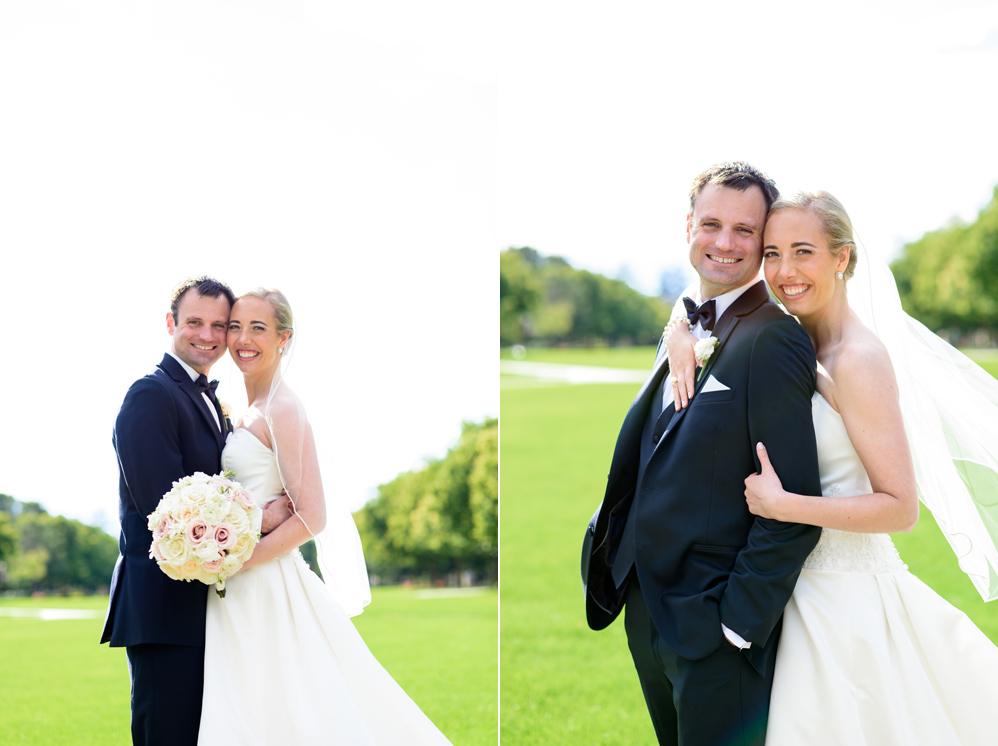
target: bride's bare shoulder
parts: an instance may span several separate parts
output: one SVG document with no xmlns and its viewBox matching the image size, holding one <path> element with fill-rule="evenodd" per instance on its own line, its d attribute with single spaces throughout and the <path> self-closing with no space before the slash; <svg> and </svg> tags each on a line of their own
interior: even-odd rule
<svg viewBox="0 0 998 746">
<path fill-rule="evenodd" d="M 896 392 L 897 388 L 896 377 L 887 349 L 876 335 L 862 324 L 856 324 L 848 329 L 843 336 L 833 368 L 829 372 L 839 391 L 860 399 L 871 393 L 883 394 L 892 390 Z"/>
<path fill-rule="evenodd" d="M 275 394 L 268 405 L 268 418 L 277 431 L 305 428 L 309 425 L 301 402 L 291 389 L 282 385 Z"/>
</svg>

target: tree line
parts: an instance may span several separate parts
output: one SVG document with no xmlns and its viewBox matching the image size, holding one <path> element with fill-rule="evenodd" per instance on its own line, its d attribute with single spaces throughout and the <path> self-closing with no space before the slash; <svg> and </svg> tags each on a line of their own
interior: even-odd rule
<svg viewBox="0 0 998 746">
<path fill-rule="evenodd" d="M 664 291 L 662 298 L 644 296 L 620 281 L 574 268 L 560 256 L 544 257 L 532 248 L 510 248 L 500 253 L 500 344 L 589 344 L 593 342 L 655 344 L 671 310 L 674 293 Z M 903 246 L 900 256 L 890 264 L 904 309 L 926 326 L 957 343 L 998 344 L 998 251 L 998 186 L 989 201 L 971 224 L 955 221 Z"/>
<path fill-rule="evenodd" d="M 994 334 L 998 329 L 998 295 L 994 290 L 998 285 L 998 186 L 989 202 L 970 225 L 955 221 L 946 227 L 927 233 L 919 239 L 904 246 L 901 256 L 890 265 L 896 281 L 904 310 L 934 331 L 946 330 L 947 336 L 959 338 L 979 329 Z"/>
<path fill-rule="evenodd" d="M 498 576 L 498 419 L 487 419 L 479 423 L 464 423 L 459 440 L 443 458 L 429 462 L 424 468 L 403 473 L 390 482 L 379 487 L 377 496 L 354 515 L 361 536 L 368 568 L 374 582 L 386 584 L 409 580 L 436 581 L 452 584 L 495 583 Z"/>
<path fill-rule="evenodd" d="M 659 298 L 645 296 L 628 286 L 625 282 L 573 267 L 560 256 L 544 257 L 532 248 L 510 248 L 500 253 L 500 345 L 507 345 L 533 342 L 587 344 L 602 342 L 621 344 L 656 344 L 669 317 L 672 305 Z"/>
<path fill-rule="evenodd" d="M 39 503 L 18 501 L 10 495 L 0 494 L 0 589 L 24 592 L 60 592 L 79 591 L 91 593 L 107 589 L 118 554 L 117 541 L 102 530 L 62 516 L 50 515 Z"/>
<path fill-rule="evenodd" d="M 480 423 L 464 423 L 459 440 L 443 458 L 429 462 L 424 468 L 404 473 L 378 488 L 378 496 L 355 514 L 372 580 L 384 584 L 408 580 L 449 582 L 453 584 L 495 583 L 498 576 L 498 419 L 488 419 Z M 106 592 L 118 554 L 117 541 L 102 530 L 62 516 L 51 515 L 39 504 L 0 494 L 0 591 L 29 592 Z M 301 547 L 306 560 L 316 569 L 314 542 Z"/>
</svg>

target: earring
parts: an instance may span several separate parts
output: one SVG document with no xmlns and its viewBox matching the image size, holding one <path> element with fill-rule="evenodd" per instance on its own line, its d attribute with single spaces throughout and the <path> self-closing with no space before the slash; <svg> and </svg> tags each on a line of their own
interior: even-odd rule
<svg viewBox="0 0 998 746">
<path fill-rule="evenodd" d="M 278 350 L 279 354 L 283 354 L 284 348 L 279 348 Z M 840 273 L 839 273 L 840 275 L 842 274 Z"/>
<path fill-rule="evenodd" d="M 835 273 L 835 275 L 838 280 L 843 280 L 844 276 L 843 272 L 839 271 Z"/>
</svg>

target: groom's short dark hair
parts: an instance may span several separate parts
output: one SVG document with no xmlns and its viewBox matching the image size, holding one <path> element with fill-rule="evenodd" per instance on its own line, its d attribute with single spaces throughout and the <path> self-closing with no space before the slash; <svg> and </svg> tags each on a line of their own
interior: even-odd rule
<svg viewBox="0 0 998 746">
<path fill-rule="evenodd" d="M 214 298 L 224 295 L 228 301 L 231 310 L 235 300 L 234 293 L 227 284 L 208 276 L 199 276 L 185 279 L 176 285 L 171 294 L 171 313 L 176 324 L 178 320 L 178 312 L 181 301 L 186 292 L 192 288 L 196 290 L 199 296 Z"/>
<path fill-rule="evenodd" d="M 690 194 L 690 214 L 693 214 L 696 200 L 705 186 L 711 184 L 721 187 L 728 187 L 743 191 L 754 185 L 759 187 L 765 199 L 767 214 L 772 204 L 779 198 L 779 192 L 774 181 L 768 176 L 744 161 L 735 161 L 716 164 L 696 177 L 691 185 Z"/>
</svg>

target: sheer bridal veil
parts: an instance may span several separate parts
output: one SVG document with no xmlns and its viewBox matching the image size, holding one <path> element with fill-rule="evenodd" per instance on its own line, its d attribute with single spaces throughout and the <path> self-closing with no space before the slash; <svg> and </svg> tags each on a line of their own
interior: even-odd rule
<svg viewBox="0 0 998 746">
<path fill-rule="evenodd" d="M 319 565 L 326 588 L 349 616 L 357 616 L 371 600 L 371 595 L 365 560 L 358 530 L 344 499 L 330 494 L 327 488 L 325 492 L 326 526 L 318 535 L 300 515 L 290 520 L 302 520 L 315 540 Z M 287 385 L 287 373 L 299 335 L 296 323 L 294 332 L 285 346 L 269 392 L 264 413 L 284 487 L 294 503 L 302 483 L 318 476 L 307 474 L 310 461 L 304 456 L 315 451 L 315 441 L 302 402 Z"/>
<path fill-rule="evenodd" d="M 901 408 L 913 458 L 920 500 L 931 512 L 959 560 L 959 564 L 986 601 L 998 597 L 998 403 L 998 382 L 979 366 L 903 311 L 894 278 L 885 261 L 861 245 L 855 272 L 847 287 L 848 303 L 870 329 L 874 331 L 888 349 L 898 381 Z"/>
</svg>

